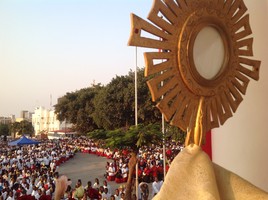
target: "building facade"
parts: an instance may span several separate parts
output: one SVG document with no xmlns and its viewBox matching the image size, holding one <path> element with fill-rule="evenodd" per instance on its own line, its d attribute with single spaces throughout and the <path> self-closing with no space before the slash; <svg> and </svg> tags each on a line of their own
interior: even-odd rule
<svg viewBox="0 0 268 200">
<path fill-rule="evenodd" d="M 0 117 L 0 124 L 10 124 L 14 122 L 15 121 L 15 117 L 14 119 L 11 115 L 11 117 Z"/>
<path fill-rule="evenodd" d="M 52 131 L 61 130 L 62 130 L 73 127 L 71 126 L 73 125 L 65 122 L 66 121 L 60 122 L 58 119 L 57 121 L 57 116 L 54 111 L 54 110 L 47 109 L 41 106 L 39 107 L 37 107 L 32 115 L 32 124 L 34 128 L 36 136 L 41 134 L 42 133 L 47 133 Z"/>
</svg>

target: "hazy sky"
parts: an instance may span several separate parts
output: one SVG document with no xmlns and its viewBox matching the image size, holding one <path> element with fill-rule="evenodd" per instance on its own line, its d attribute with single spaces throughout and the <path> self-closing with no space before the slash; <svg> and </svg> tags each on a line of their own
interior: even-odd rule
<svg viewBox="0 0 268 200">
<path fill-rule="evenodd" d="M 39 106 L 50 107 L 50 95 L 52 95 L 52 103 L 55 104 L 58 97 L 62 96 L 66 93 L 90 86 L 92 82 L 106 84 L 117 75 L 126 75 L 130 69 L 135 69 L 135 47 L 130 47 L 126 45 L 130 34 L 130 13 L 134 13 L 143 18 L 146 18 L 152 6 L 153 1 L 149 0 L 22 0 L 0 0 L 0 7 L 0 116 L 8 116 L 14 113 L 17 118 L 21 110 L 25 110 L 34 111 L 35 107 Z M 138 66 L 143 68 L 144 64 L 142 53 L 143 49 L 138 49 Z"/>
</svg>

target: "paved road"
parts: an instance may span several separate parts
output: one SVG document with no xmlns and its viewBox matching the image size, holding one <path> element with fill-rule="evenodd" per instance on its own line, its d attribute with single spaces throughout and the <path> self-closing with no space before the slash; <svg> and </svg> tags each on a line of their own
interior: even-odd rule
<svg viewBox="0 0 268 200">
<path fill-rule="evenodd" d="M 60 166 L 57 171 L 58 171 L 60 175 L 65 175 L 72 180 L 72 188 L 75 188 L 75 185 L 78 179 L 81 179 L 82 181 L 83 186 L 86 186 L 88 181 L 92 182 L 93 185 L 95 178 L 98 178 L 101 186 L 104 180 L 105 180 L 104 176 L 106 163 L 111 161 L 104 157 L 101 157 L 94 155 L 86 153 L 75 153 L 77 154 L 73 158 L 62 164 Z M 109 181 L 108 183 L 111 187 L 112 194 L 120 185 L 121 184 L 118 184 L 113 181 Z M 149 199 L 153 198 L 151 196 L 151 184 L 149 184 L 150 195 Z"/>
<path fill-rule="evenodd" d="M 104 177 L 106 162 L 111 161 L 106 158 L 94 155 L 85 153 L 75 153 L 77 154 L 73 157 L 75 158 L 70 159 L 66 162 L 60 165 L 57 171 L 58 171 L 60 175 L 65 175 L 72 180 L 72 188 L 74 188 L 76 183 L 78 179 L 81 179 L 84 186 L 86 186 L 87 182 L 90 181 L 94 183 L 95 178 L 99 179 L 101 185 L 105 179 Z M 117 184 L 113 181 L 112 182 L 108 182 L 112 188 L 112 192 L 115 192 L 113 191 L 121 185 Z"/>
</svg>

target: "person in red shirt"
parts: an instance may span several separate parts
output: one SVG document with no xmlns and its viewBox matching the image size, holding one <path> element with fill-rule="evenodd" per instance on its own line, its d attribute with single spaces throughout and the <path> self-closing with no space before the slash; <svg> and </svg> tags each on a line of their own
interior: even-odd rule
<svg viewBox="0 0 268 200">
<path fill-rule="evenodd" d="M 153 179 L 154 181 L 155 177 L 159 176 L 158 175 L 158 172 L 156 164 L 156 161 L 154 160 L 153 159 L 152 164 L 151 171 Z"/>
<path fill-rule="evenodd" d="M 166 155 L 168 159 L 170 159 L 172 155 L 172 151 L 173 150 L 169 149 L 166 151 Z"/>
<path fill-rule="evenodd" d="M 45 190 L 43 190 L 41 195 L 39 199 L 40 200 L 52 200 L 51 196 L 50 195 L 46 195 L 46 194 Z"/>
<path fill-rule="evenodd" d="M 142 176 L 143 182 L 149 183 L 151 178 L 150 177 L 151 171 L 148 165 L 147 164 L 143 170 Z"/>
<path fill-rule="evenodd" d="M 144 169 L 146 165 L 146 163 L 144 159 L 145 158 L 141 158 L 139 162 L 139 165 L 141 169 Z"/>
<path fill-rule="evenodd" d="M 164 170 L 163 166 L 161 162 L 159 162 L 157 166 L 157 173 L 159 178 L 162 179 L 163 179 L 164 175 Z"/>
<path fill-rule="evenodd" d="M 35 198 L 33 196 L 29 195 L 26 194 L 26 190 L 22 190 L 21 194 L 22 195 L 17 198 L 19 200 L 35 200 Z"/>
<path fill-rule="evenodd" d="M 87 195 L 89 198 L 90 199 L 95 200 L 96 199 L 100 199 L 101 197 L 101 196 L 98 191 L 98 190 L 93 188 L 91 183 L 89 180 L 87 187 Z"/>
</svg>

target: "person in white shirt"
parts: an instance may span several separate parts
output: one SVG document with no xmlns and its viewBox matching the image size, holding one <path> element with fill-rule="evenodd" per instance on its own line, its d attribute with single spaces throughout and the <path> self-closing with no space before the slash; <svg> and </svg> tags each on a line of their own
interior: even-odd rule
<svg viewBox="0 0 268 200">
<path fill-rule="evenodd" d="M 37 192 L 34 197 L 36 197 L 34 198 L 38 200 L 41 196 L 42 194 L 42 190 L 40 189 L 38 189 Z"/>
<path fill-rule="evenodd" d="M 50 164 L 50 171 L 55 172 L 56 168 L 56 161 L 57 160 L 53 159 Z"/>
<path fill-rule="evenodd" d="M 44 165 L 48 168 L 51 166 L 49 166 L 50 162 L 49 157 L 48 156 L 44 156 L 43 161 Z"/>
<path fill-rule="evenodd" d="M 93 185 L 93 188 L 96 189 L 100 187 L 99 179 L 97 178 L 95 178 L 95 181 Z"/>
<path fill-rule="evenodd" d="M 119 190 L 117 188 L 115 191 L 114 198 L 115 196 L 115 200 L 120 200 L 121 197 L 120 196 Z"/>
<path fill-rule="evenodd" d="M 108 184 L 106 180 L 104 180 L 103 183 L 104 190 L 106 187 L 108 190 L 108 194 L 112 195 L 111 194 L 111 186 L 109 185 Z"/>
<path fill-rule="evenodd" d="M 10 190 L 6 199 L 7 200 L 14 200 L 15 199 L 14 196 L 13 192 L 14 191 Z"/>
<path fill-rule="evenodd" d="M 112 162 L 111 162 L 109 167 L 108 170 L 108 176 L 112 176 L 110 177 L 115 176 L 115 168 Z"/>
<path fill-rule="evenodd" d="M 20 182 L 20 183 L 24 189 L 25 187 L 26 189 L 26 184 L 28 183 L 26 178 L 22 178 Z"/>
<path fill-rule="evenodd" d="M 155 196 L 160 190 L 162 186 L 163 182 L 164 181 L 159 181 L 157 176 L 153 179 L 155 179 L 153 183 L 152 184 L 152 188 L 153 196 Z"/>
<path fill-rule="evenodd" d="M 122 168 L 121 169 L 122 176 L 123 180 L 123 182 L 126 182 L 127 181 L 128 173 L 128 168 L 126 164 L 123 164 Z"/>
<path fill-rule="evenodd" d="M 108 191 L 108 188 L 104 188 L 104 192 L 102 194 L 102 199 L 105 200 L 109 200 L 111 195 Z"/>
<path fill-rule="evenodd" d="M 35 186 L 34 185 L 32 191 L 31 195 L 35 197 L 36 196 L 38 195 L 37 187 Z"/>
<path fill-rule="evenodd" d="M 25 188 L 26 192 L 27 195 L 31 195 L 33 190 L 31 185 L 27 183 L 24 188 Z"/>
</svg>

